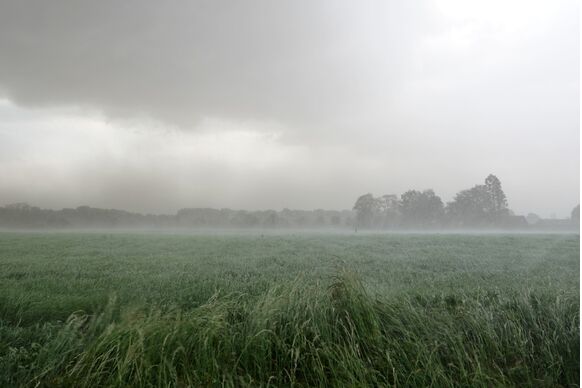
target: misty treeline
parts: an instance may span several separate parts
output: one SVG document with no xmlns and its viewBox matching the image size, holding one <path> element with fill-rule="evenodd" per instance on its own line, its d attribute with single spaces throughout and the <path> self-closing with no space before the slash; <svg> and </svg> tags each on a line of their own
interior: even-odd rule
<svg viewBox="0 0 582 388">
<path fill-rule="evenodd" d="M 42 209 L 22 202 L 0 207 L 0 227 L 15 228 L 260 228 L 264 229 L 277 228 L 352 228 L 354 223 L 354 212 L 347 210 L 341 211 L 319 210 L 310 211 L 285 209 L 281 211 L 268 210 L 252 211 L 226 209 L 196 208 L 181 209 L 174 215 L 164 215 L 142 214 L 113 209 L 103 209 L 84 206 L 59 210 Z"/>
<path fill-rule="evenodd" d="M 190 228 L 215 228 L 300 229 L 304 228 L 408 230 L 412 229 L 463 228 L 566 229 L 577 228 L 579 223 L 579 206 L 573 210 L 571 220 L 544 220 L 532 213 L 526 217 L 514 215 L 509 208 L 499 180 L 493 175 L 488 175 L 484 184 L 459 192 L 452 201 L 445 205 L 433 190 L 409 190 L 400 196 L 386 195 L 376 198 L 371 194 L 362 195 L 357 200 L 352 210 L 335 211 L 318 209 L 313 211 L 283 209 L 282 211 L 268 210 L 253 211 L 205 208 L 185 208 L 172 215 L 143 214 L 113 209 L 105 209 L 83 206 L 58 210 L 44 209 L 24 203 L 17 203 L 0 207 L 0 227 L 15 229 L 118 228 L 153 228 L 157 229 Z"/>
<path fill-rule="evenodd" d="M 508 207 L 508 202 L 500 181 L 495 175 L 489 174 L 483 183 L 458 192 L 452 201 L 445 205 L 440 197 L 431 189 L 421 191 L 415 190 L 409 190 L 399 196 L 392 194 L 375 197 L 370 193 L 360 196 L 352 209 L 356 212 L 355 227 L 365 229 L 426 229 L 449 228 L 457 229 L 474 228 L 527 229 L 532 228 L 561 229 L 579 227 L 579 205 L 572 211 L 571 218 L 566 220 L 545 220 L 531 212 L 527 217 L 515 214 Z"/>
</svg>

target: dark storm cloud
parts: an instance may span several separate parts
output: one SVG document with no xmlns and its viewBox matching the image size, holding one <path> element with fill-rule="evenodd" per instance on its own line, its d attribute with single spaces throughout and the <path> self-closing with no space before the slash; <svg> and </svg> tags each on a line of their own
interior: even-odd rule
<svg viewBox="0 0 582 388">
<path fill-rule="evenodd" d="M 11 99 L 27 105 L 78 104 L 96 107 L 111 115 L 145 115 L 187 128 L 195 125 L 202 116 L 238 118 L 269 119 L 297 124 L 297 128 L 329 126 L 339 116 L 359 115 L 369 101 L 369 97 L 381 93 L 386 106 L 395 97 L 402 75 L 407 72 L 414 42 L 429 29 L 424 2 L 415 4 L 374 2 L 357 4 L 345 1 L 308 1 L 276 2 L 261 0 L 238 2 L 216 1 L 174 2 L 146 1 L 25 1 L 5 2 L 0 8 L 0 84 Z"/>
</svg>

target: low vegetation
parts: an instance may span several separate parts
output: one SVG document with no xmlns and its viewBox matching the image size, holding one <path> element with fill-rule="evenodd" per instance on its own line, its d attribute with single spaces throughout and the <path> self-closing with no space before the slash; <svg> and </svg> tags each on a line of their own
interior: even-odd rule
<svg viewBox="0 0 582 388">
<path fill-rule="evenodd" d="M 294 235 L 256 235 L 0 234 L 0 386 L 116 387 L 201 386 L 486 386 L 576 386 L 579 381 L 579 236 L 569 235 Z"/>
</svg>

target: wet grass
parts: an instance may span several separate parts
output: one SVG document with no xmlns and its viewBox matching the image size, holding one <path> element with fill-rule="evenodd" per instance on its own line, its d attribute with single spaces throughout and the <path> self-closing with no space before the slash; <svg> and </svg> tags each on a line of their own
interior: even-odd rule
<svg viewBox="0 0 582 388">
<path fill-rule="evenodd" d="M 232 386 L 576 386 L 579 381 L 579 236 L 567 235 L 252 235 L 44 234 L 18 234 L 0 233 L 0 386 L 116 387 Z"/>
</svg>

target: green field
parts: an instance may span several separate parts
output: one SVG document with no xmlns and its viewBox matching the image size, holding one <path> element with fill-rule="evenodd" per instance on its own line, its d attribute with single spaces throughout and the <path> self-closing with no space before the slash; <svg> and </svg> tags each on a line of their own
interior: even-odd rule
<svg viewBox="0 0 582 388">
<path fill-rule="evenodd" d="M 0 233 L 0 387 L 195 386 L 466 386 L 577 386 L 579 382 L 579 235 L 520 235 L 288 234 L 162 235 L 158 234 Z"/>
</svg>

